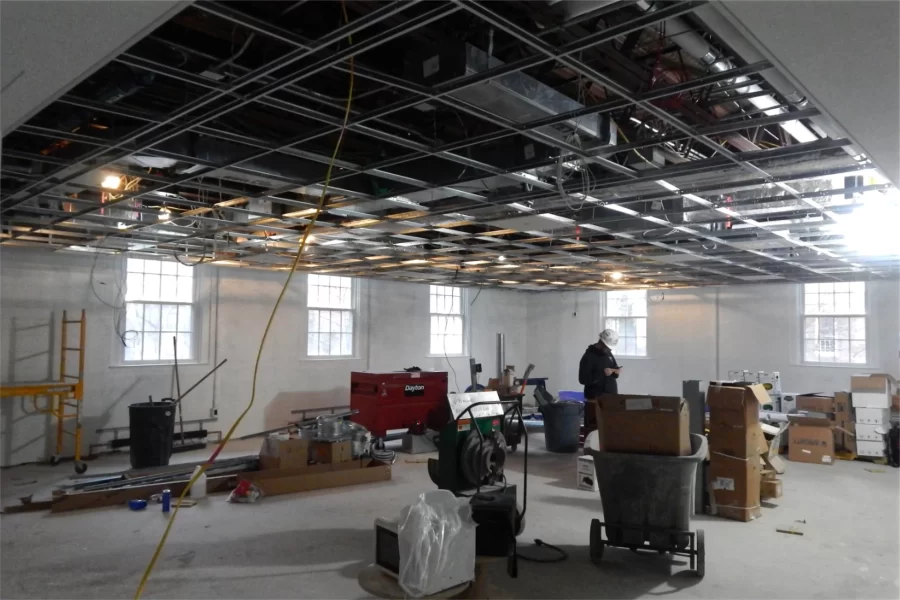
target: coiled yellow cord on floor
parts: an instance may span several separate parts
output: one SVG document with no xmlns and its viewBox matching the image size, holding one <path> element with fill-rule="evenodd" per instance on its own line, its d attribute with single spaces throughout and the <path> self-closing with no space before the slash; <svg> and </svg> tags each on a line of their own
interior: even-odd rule
<svg viewBox="0 0 900 600">
<path fill-rule="evenodd" d="M 317 208 L 305 230 L 290 271 L 273 307 L 262 336 L 256 357 L 253 373 L 251 395 L 249 403 L 228 431 L 209 459 L 189 481 L 180 495 L 177 503 L 153 555 L 145 570 L 135 594 L 135 600 L 140 600 L 146 584 L 161 553 L 174 523 L 183 500 L 199 477 L 204 473 L 227 443 L 240 423 L 250 410 L 255 402 L 258 372 L 264 346 L 277 312 L 299 263 L 309 235 L 324 207 L 334 165 L 340 149 L 349 118 L 354 86 L 354 59 L 352 55 L 349 59 L 349 88 L 342 126 L 328 166 L 320 199 Z M 345 23 L 349 23 L 346 7 L 342 0 L 341 5 Z M 352 36 L 348 36 L 348 41 L 352 46 Z"/>
</svg>

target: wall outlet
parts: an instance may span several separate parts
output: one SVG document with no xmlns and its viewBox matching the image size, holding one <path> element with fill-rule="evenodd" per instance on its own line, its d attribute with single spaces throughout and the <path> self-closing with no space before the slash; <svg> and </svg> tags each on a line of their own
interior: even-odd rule
<svg viewBox="0 0 900 600">
<path fill-rule="evenodd" d="M 218 416 L 218 412 L 217 408 L 211 408 L 210 411 L 210 416 L 211 418 L 215 418 Z"/>
</svg>

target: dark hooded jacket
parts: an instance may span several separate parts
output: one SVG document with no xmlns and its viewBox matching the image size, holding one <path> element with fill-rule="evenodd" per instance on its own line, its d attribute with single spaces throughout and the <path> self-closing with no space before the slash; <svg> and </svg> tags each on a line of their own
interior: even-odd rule
<svg viewBox="0 0 900 600">
<path fill-rule="evenodd" d="M 584 395 L 586 399 L 596 398 L 602 394 L 618 394 L 617 383 L 618 375 L 614 373 L 608 377 L 604 373 L 604 368 L 618 369 L 619 367 L 610 349 L 603 345 L 600 349 L 595 345 L 591 345 L 586 350 L 580 362 L 579 371 L 579 382 L 584 386 Z"/>
</svg>

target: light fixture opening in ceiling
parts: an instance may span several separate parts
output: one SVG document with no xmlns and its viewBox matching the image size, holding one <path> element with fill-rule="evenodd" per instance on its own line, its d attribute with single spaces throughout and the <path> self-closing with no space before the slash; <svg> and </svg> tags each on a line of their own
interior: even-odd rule
<svg viewBox="0 0 900 600">
<path fill-rule="evenodd" d="M 624 278 L 624 274 L 621 272 L 616 271 L 618 272 L 611 272 L 609 275 L 612 280 L 616 281 L 620 281 Z"/>
<path fill-rule="evenodd" d="M 105 176 L 101 183 L 101 186 L 106 189 L 117 190 L 121 185 L 123 179 L 119 176 L 111 174 Z"/>
<path fill-rule="evenodd" d="M 163 221 L 168 221 L 171 217 L 171 211 L 165 207 L 161 207 L 160 212 L 158 216 L 158 220 Z"/>
<path fill-rule="evenodd" d="M 500 255 L 497 259 L 499 262 L 503 262 L 506 261 L 506 257 L 504 255 Z"/>
</svg>

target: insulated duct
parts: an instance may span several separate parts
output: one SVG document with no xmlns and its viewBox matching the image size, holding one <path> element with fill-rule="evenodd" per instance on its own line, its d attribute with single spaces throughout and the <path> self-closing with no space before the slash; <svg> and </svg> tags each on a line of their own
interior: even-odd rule
<svg viewBox="0 0 900 600">
<path fill-rule="evenodd" d="M 736 67 L 731 61 L 720 57 L 717 51 L 713 48 L 681 18 L 675 17 L 664 22 L 667 36 L 687 53 L 706 65 L 711 71 L 716 73 L 728 71 Z M 798 142 L 805 143 L 820 139 L 809 128 L 799 121 L 787 121 L 779 125 Z M 747 99 L 768 116 L 776 116 L 787 112 L 772 95 L 760 95 Z M 764 91 L 757 84 L 749 84 L 737 90 L 738 94 L 753 94 Z M 635 5 L 641 10 L 647 12 L 655 10 L 655 3 L 644 0 L 638 0 Z M 786 94 L 787 100 L 801 104 L 806 101 L 800 94 Z M 749 78 L 744 75 L 734 78 L 734 83 L 749 82 Z"/>
</svg>

